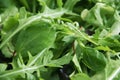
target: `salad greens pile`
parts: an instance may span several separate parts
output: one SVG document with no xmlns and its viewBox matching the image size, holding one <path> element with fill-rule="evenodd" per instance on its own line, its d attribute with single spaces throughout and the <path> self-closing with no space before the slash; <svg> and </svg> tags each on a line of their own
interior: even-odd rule
<svg viewBox="0 0 120 80">
<path fill-rule="evenodd" d="M 0 58 L 0 80 L 119 80 L 120 78 L 120 5 L 119 0 L 0 0 Z"/>
</svg>

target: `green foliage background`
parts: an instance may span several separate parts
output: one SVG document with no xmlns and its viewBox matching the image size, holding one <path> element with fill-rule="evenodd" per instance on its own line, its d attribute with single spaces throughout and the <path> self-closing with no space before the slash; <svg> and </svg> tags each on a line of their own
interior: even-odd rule
<svg viewBox="0 0 120 80">
<path fill-rule="evenodd" d="M 1 36 L 0 43 L 0 80 L 58 80 L 119 80 L 120 76 L 119 74 L 120 72 L 120 26 L 120 5 L 119 0 L 0 0 L 0 38 Z"/>
</svg>

